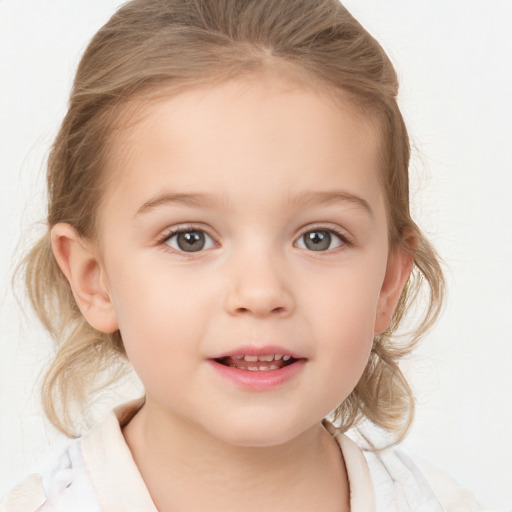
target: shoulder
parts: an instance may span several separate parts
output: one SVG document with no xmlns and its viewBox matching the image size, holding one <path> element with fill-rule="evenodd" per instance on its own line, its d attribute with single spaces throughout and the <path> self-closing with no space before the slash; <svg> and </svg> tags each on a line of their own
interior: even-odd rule
<svg viewBox="0 0 512 512">
<path fill-rule="evenodd" d="M 425 463 L 417 464 L 402 450 L 398 448 L 391 448 L 380 452 L 364 451 L 365 455 L 376 491 L 376 501 L 382 505 L 376 509 L 389 510 L 389 503 L 395 504 L 394 510 L 405 510 L 441 512 L 484 512 L 485 509 L 480 506 L 470 492 L 460 487 L 445 473 Z"/>
<path fill-rule="evenodd" d="M 122 425 L 132 417 L 142 405 L 143 400 L 136 400 L 117 408 L 82 437 L 71 442 L 67 450 L 46 470 L 38 474 L 31 475 L 9 493 L 0 503 L 0 512 L 101 512 L 102 509 L 141 512 L 145 511 L 156 512 L 146 487 L 126 444 L 121 429 Z"/>
<path fill-rule="evenodd" d="M 438 497 L 443 507 L 443 512 L 491 512 L 490 510 L 478 504 L 472 493 L 456 484 L 452 478 L 444 472 L 425 462 L 419 460 L 418 465 L 426 479 Z"/>
<path fill-rule="evenodd" d="M 362 505 L 355 510 L 370 510 L 378 512 L 490 512 L 480 506 L 471 493 L 456 485 L 454 481 L 444 473 L 425 463 L 416 463 L 400 448 L 394 447 L 376 451 L 368 449 L 367 438 L 356 432 L 351 432 L 349 436 L 335 432 L 328 428 L 334 436 L 341 448 L 350 482 L 351 495 L 355 502 Z"/>
<path fill-rule="evenodd" d="M 46 498 L 42 484 L 41 475 L 34 474 L 29 476 L 12 490 L 0 503 L 0 512 L 34 512 L 38 510 L 44 505 Z"/>
<path fill-rule="evenodd" d="M 101 512 L 80 453 L 80 440 L 71 443 L 67 450 L 46 470 L 29 476 L 4 497 L 0 504 L 0 512 Z"/>
</svg>

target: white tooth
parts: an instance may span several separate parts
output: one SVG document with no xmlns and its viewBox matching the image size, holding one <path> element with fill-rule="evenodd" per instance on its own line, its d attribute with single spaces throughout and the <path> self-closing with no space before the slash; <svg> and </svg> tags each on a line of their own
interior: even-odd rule
<svg viewBox="0 0 512 512">
<path fill-rule="evenodd" d="M 243 359 L 244 356 L 242 355 L 234 355 L 229 357 L 234 360 L 239 360 Z"/>
<path fill-rule="evenodd" d="M 283 357 L 283 361 L 287 361 L 291 359 L 291 356 L 289 355 L 284 355 Z"/>
<path fill-rule="evenodd" d="M 260 367 L 259 370 L 262 371 L 268 371 L 271 369 L 267 366 L 263 367 Z"/>
<path fill-rule="evenodd" d="M 253 362 L 258 360 L 258 356 L 253 356 L 245 355 L 244 358 L 244 360 L 249 362 Z"/>
<path fill-rule="evenodd" d="M 258 371 L 259 369 L 259 367 L 248 367 L 247 370 L 254 371 Z"/>
<path fill-rule="evenodd" d="M 259 356 L 258 359 L 260 361 L 264 361 L 269 362 L 273 360 L 274 358 L 274 356 L 272 355 L 266 355 L 262 356 Z"/>
<path fill-rule="evenodd" d="M 236 368 L 238 367 L 234 364 L 231 364 L 228 366 Z"/>
<path fill-rule="evenodd" d="M 281 354 L 276 354 L 274 357 L 275 360 L 279 360 L 283 358 L 283 355 Z"/>
<path fill-rule="evenodd" d="M 279 366 L 275 365 L 270 365 L 269 368 L 271 370 L 275 370 L 280 368 Z"/>
</svg>

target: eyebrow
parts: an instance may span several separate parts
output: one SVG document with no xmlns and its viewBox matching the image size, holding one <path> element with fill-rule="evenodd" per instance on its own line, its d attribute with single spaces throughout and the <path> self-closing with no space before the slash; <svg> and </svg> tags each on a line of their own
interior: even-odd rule
<svg viewBox="0 0 512 512">
<path fill-rule="evenodd" d="M 374 213 L 368 201 L 361 197 L 347 192 L 345 191 L 333 190 L 331 191 L 307 192 L 301 193 L 291 198 L 291 204 L 300 207 L 314 206 L 334 203 L 339 202 L 349 202 L 361 207 L 374 219 Z"/>
<path fill-rule="evenodd" d="M 214 206 L 217 202 L 211 194 L 197 193 L 174 193 L 166 192 L 156 196 L 153 198 L 147 201 L 137 210 L 136 215 L 142 214 L 161 206 L 171 204 L 181 204 L 188 207 L 201 206 Z"/>
<path fill-rule="evenodd" d="M 370 204 L 362 197 L 344 191 L 334 190 L 332 191 L 304 192 L 290 198 L 290 204 L 296 207 L 304 207 L 330 204 L 338 202 L 349 202 L 361 207 L 374 219 L 374 214 Z M 158 207 L 170 204 L 179 204 L 189 207 L 196 207 L 203 206 L 210 207 L 218 205 L 219 201 L 213 195 L 205 193 L 177 193 L 165 192 L 154 197 L 147 201 L 137 210 L 136 215 L 142 214 L 152 210 Z"/>
</svg>

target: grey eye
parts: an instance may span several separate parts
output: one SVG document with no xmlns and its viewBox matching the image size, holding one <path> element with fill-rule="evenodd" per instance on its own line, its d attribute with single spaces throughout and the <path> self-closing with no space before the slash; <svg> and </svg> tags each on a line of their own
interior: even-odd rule
<svg viewBox="0 0 512 512">
<path fill-rule="evenodd" d="M 169 236 L 165 243 L 175 250 L 183 252 L 197 252 L 206 248 L 210 248 L 215 245 L 211 237 L 202 231 L 196 230 L 187 230 L 185 231 L 177 232 Z"/>
<path fill-rule="evenodd" d="M 321 229 L 316 229 L 307 232 L 300 237 L 297 243 L 297 247 L 308 249 L 314 251 L 324 251 L 338 247 L 344 244 L 345 242 L 342 237 L 333 232 L 333 231 Z M 302 242 L 302 245 L 299 243 Z"/>
</svg>

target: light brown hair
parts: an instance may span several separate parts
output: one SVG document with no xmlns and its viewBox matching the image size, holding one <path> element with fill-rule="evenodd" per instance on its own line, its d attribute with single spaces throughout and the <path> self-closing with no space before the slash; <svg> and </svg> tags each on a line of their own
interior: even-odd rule
<svg viewBox="0 0 512 512">
<path fill-rule="evenodd" d="M 410 216 L 408 172 L 410 153 L 408 134 L 397 103 L 398 83 L 394 68 L 383 49 L 337 0 L 133 0 L 117 11 L 92 39 L 79 64 L 67 112 L 50 154 L 47 171 L 48 197 L 47 232 L 24 259 L 24 268 L 28 293 L 37 314 L 57 343 L 56 355 L 43 383 L 43 401 L 47 417 L 62 431 L 73 435 L 72 403 L 87 404 L 93 392 L 103 387 L 106 381 L 116 380 L 126 369 L 121 333 L 105 334 L 92 328 L 79 311 L 68 283 L 58 266 L 51 250 L 49 231 L 57 222 L 68 222 L 84 237 L 94 238 L 97 212 L 108 175 L 104 166 L 106 152 L 127 104 L 163 92 L 171 92 L 231 79 L 262 70 L 267 66 L 293 67 L 327 90 L 339 92 L 364 114 L 376 119 L 382 134 L 382 181 L 386 198 L 391 247 L 403 247 L 412 253 L 414 269 L 401 297 L 389 329 L 376 337 L 368 364 L 360 381 L 351 394 L 335 411 L 335 420 L 343 432 L 366 418 L 401 439 L 407 431 L 413 418 L 414 402 L 411 391 L 398 364 L 435 320 L 441 307 L 444 281 L 438 257 Z M 423 284 L 428 290 L 424 315 L 405 341 L 396 337 L 398 327 Z M 418 239 L 415 248 L 406 247 L 403 236 L 405 231 L 413 232 Z"/>
</svg>

